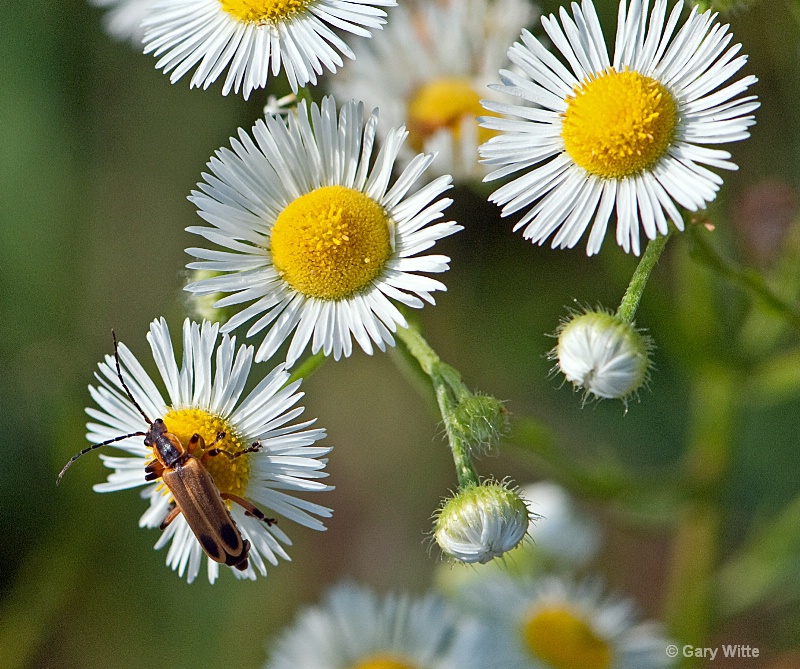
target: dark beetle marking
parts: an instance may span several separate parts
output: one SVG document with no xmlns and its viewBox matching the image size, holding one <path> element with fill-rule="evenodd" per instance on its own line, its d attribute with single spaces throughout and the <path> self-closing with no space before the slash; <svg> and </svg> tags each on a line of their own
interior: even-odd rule
<svg viewBox="0 0 800 669">
<path fill-rule="evenodd" d="M 200 534 L 198 538 L 203 548 L 208 555 L 217 560 L 221 557 L 218 548 L 217 544 L 211 536 L 204 534 Z"/>
<path fill-rule="evenodd" d="M 248 557 L 247 558 L 250 548 L 250 542 L 244 538 L 243 543 L 243 549 L 242 554 L 238 557 L 234 557 L 228 554 L 225 564 L 233 567 L 238 570 L 243 571 L 247 569 L 249 564 Z"/>
<path fill-rule="evenodd" d="M 239 545 L 239 536 L 232 524 L 224 524 L 219 529 L 220 536 L 224 543 L 230 548 L 235 550 Z"/>
</svg>

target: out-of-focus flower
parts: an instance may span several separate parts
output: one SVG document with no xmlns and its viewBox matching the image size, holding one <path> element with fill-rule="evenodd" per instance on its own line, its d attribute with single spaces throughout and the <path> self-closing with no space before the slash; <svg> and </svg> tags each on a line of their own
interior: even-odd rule
<svg viewBox="0 0 800 669">
<path fill-rule="evenodd" d="M 440 2 L 404 3 L 391 11 L 388 24 L 380 40 L 360 41 L 354 44 L 355 60 L 347 65 L 331 82 L 332 89 L 339 98 L 353 97 L 379 107 L 382 121 L 390 127 L 405 123 L 410 132 L 408 147 L 400 154 L 401 162 L 408 163 L 418 151 L 438 154 L 432 166 L 431 175 L 452 174 L 455 180 L 481 180 L 489 170 L 478 162 L 477 147 L 493 133 L 479 128 L 476 117 L 483 112 L 480 99 L 495 96 L 486 86 L 496 78 L 497 70 L 509 63 L 506 54 L 508 45 L 533 18 L 533 5 L 527 0 L 444 0 Z"/>
<path fill-rule="evenodd" d="M 406 595 L 381 598 L 366 588 L 350 584 L 343 584 L 331 589 L 321 606 L 305 609 L 292 626 L 284 631 L 270 651 L 270 658 L 264 669 L 480 669 L 471 658 L 473 654 L 461 652 L 459 645 L 470 640 L 458 633 L 456 614 L 444 601 L 432 594 L 417 600 Z"/>
<path fill-rule="evenodd" d="M 153 0 L 90 0 L 91 4 L 106 9 L 105 17 L 105 25 L 109 34 L 118 39 L 129 41 L 136 46 L 141 47 L 145 31 L 142 23 Z"/>
<path fill-rule="evenodd" d="M 461 594 L 462 610 L 471 611 L 483 624 L 478 632 L 480 640 L 475 646 L 484 666 L 512 669 L 660 669 L 674 664 L 665 651 L 669 642 L 663 636 L 658 625 L 651 623 L 638 623 L 634 615 L 632 601 L 605 597 L 599 584 L 586 582 L 577 585 L 552 576 L 539 581 L 516 579 L 500 574 L 477 582 Z"/>
<path fill-rule="evenodd" d="M 784 242 L 792 224 L 800 212 L 800 205 L 797 190 L 787 183 L 769 179 L 746 188 L 737 199 L 732 211 L 732 216 L 737 232 L 746 252 L 756 264 L 762 267 L 773 267 L 780 254 Z"/>
<path fill-rule="evenodd" d="M 298 99 L 294 92 L 278 98 L 274 95 L 269 95 L 265 106 L 263 112 L 265 116 L 269 115 L 274 116 L 286 116 L 295 108 L 298 102 Z"/>
<path fill-rule="evenodd" d="M 522 487 L 522 494 L 526 501 L 531 514 L 535 514 L 535 519 L 531 521 L 528 532 L 533 541 L 530 549 L 544 554 L 558 565 L 569 568 L 574 568 L 583 566 L 595 557 L 601 541 L 601 532 L 597 523 L 589 516 L 580 512 L 571 496 L 562 486 L 550 481 L 542 481 Z"/>
</svg>

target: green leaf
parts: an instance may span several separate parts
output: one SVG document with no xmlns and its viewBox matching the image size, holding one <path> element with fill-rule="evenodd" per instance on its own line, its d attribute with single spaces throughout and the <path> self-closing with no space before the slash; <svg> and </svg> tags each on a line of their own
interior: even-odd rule
<svg viewBox="0 0 800 669">
<path fill-rule="evenodd" d="M 720 615 L 724 618 L 733 617 L 755 606 L 769 598 L 777 597 L 794 601 L 800 599 L 800 494 L 784 510 L 742 547 L 741 551 L 722 568 L 717 577 L 717 588 L 719 595 Z"/>
</svg>

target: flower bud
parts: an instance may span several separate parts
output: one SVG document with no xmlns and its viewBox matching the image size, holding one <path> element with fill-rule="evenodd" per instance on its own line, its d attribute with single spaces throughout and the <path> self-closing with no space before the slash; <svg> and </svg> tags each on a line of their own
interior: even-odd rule
<svg viewBox="0 0 800 669">
<path fill-rule="evenodd" d="M 528 508 L 518 493 L 502 483 L 489 481 L 463 489 L 445 502 L 437 514 L 435 521 L 434 538 L 446 556 L 462 562 L 484 564 L 514 548 L 524 539 L 528 528 L 529 518 Z"/>
<path fill-rule="evenodd" d="M 498 445 L 501 438 L 509 432 L 508 413 L 501 402 L 494 397 L 486 395 L 475 394 L 462 399 L 457 405 L 450 416 L 450 427 L 460 442 L 467 446 L 473 455 L 490 451 Z"/>
<path fill-rule="evenodd" d="M 651 341 L 630 324 L 606 312 L 590 311 L 574 316 L 561 327 L 558 336 L 558 342 L 553 354 L 557 361 L 557 367 L 574 386 L 599 398 L 616 398 L 625 401 L 643 385 L 647 379 L 650 362 Z"/>
</svg>

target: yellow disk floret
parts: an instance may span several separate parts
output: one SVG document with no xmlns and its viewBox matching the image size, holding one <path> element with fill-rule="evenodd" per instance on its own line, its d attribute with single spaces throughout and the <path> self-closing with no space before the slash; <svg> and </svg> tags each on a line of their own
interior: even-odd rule
<svg viewBox="0 0 800 669">
<path fill-rule="evenodd" d="M 242 22 L 260 24 L 275 24 L 305 10 L 315 0 L 220 0 L 223 10 L 236 19 Z"/>
<path fill-rule="evenodd" d="M 524 622 L 522 632 L 525 644 L 532 655 L 554 669 L 608 669 L 612 664 L 613 657 L 612 650 L 607 642 L 599 637 L 583 619 L 567 608 L 555 606 L 554 607 L 536 608 L 530 617 Z"/>
<path fill-rule="evenodd" d="M 462 123 L 465 118 L 475 120 L 476 116 L 488 114 L 480 104 L 480 95 L 468 80 L 457 78 L 441 78 L 430 82 L 419 88 L 408 102 L 408 125 L 410 145 L 417 151 L 423 151 L 424 140 L 438 131 L 444 129 L 451 131 L 455 139 L 459 138 Z M 484 128 L 478 128 L 478 141 L 482 143 L 488 140 L 495 132 Z"/>
<path fill-rule="evenodd" d="M 383 207 L 362 192 L 341 186 L 325 186 L 316 189 L 292 201 L 278 216 L 271 233 L 270 250 L 274 266 L 288 284 L 303 295 L 328 300 L 337 300 L 349 297 L 370 286 L 373 279 L 378 276 L 392 251 L 390 229 L 393 224 Z"/>
<path fill-rule="evenodd" d="M 653 166 L 667 151 L 674 137 L 678 119 L 677 105 L 672 95 L 660 82 L 636 72 L 627 70 L 620 72 L 610 68 L 594 78 L 586 81 L 575 87 L 574 96 L 567 99 L 568 105 L 563 119 L 562 134 L 567 152 L 577 164 L 596 176 L 609 179 L 633 176 Z"/>
<path fill-rule="evenodd" d="M 214 444 L 214 448 L 218 448 L 233 454 L 250 445 L 242 443 L 241 439 L 231 425 L 221 418 L 203 410 L 194 408 L 171 410 L 162 417 L 169 432 L 177 436 L 186 449 L 195 432 L 202 437 L 205 443 L 205 450 L 197 449 L 192 454 L 199 459 L 211 448 L 211 444 L 216 440 L 219 433 L 225 432 L 225 436 Z M 214 480 L 215 484 L 221 492 L 244 496 L 250 469 L 248 455 L 231 460 L 222 453 L 206 460 L 203 464 Z"/>
<path fill-rule="evenodd" d="M 360 662 L 356 665 L 351 669 L 417 669 L 416 666 L 404 660 L 392 656 L 384 655 L 370 657 Z"/>
</svg>

